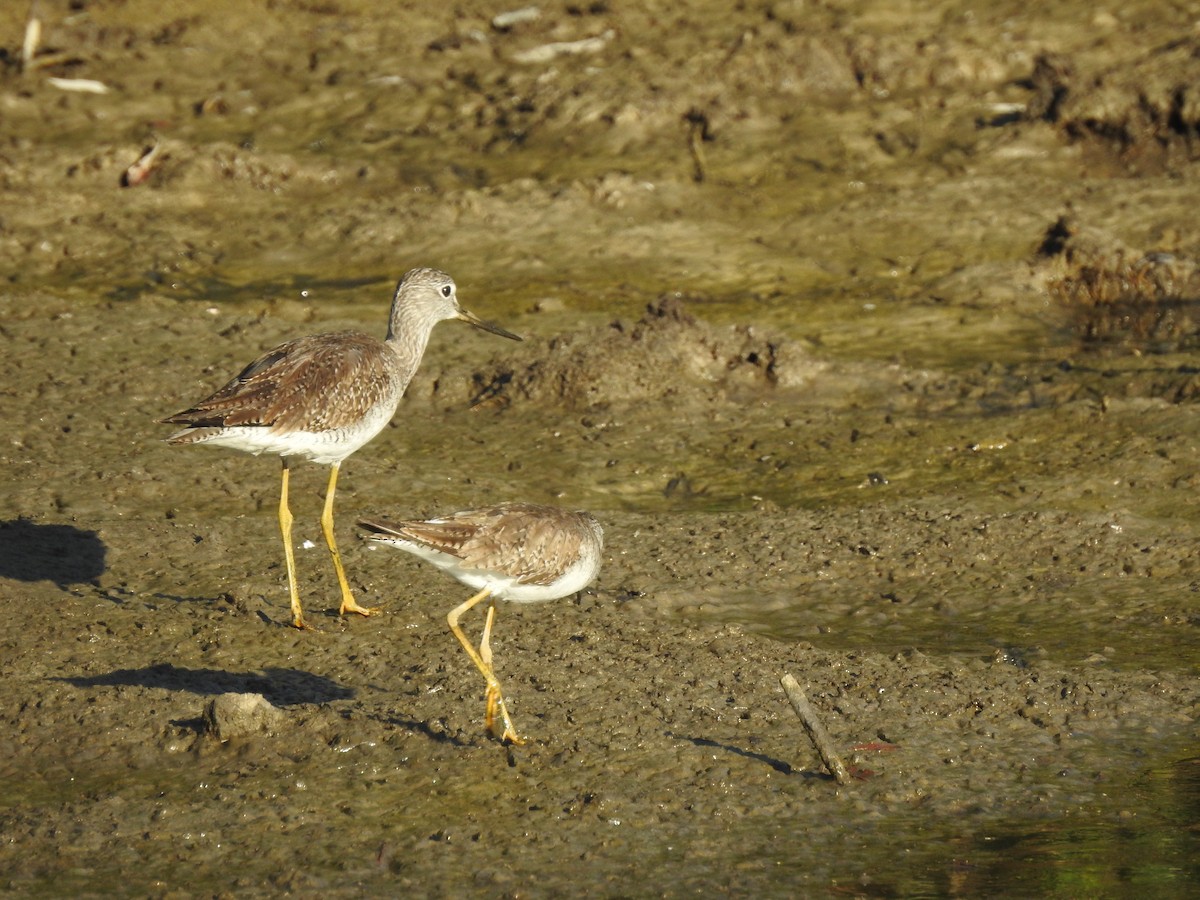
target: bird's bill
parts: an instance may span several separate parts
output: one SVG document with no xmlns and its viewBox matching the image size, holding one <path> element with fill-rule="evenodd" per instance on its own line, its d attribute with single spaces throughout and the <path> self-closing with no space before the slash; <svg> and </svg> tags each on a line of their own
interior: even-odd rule
<svg viewBox="0 0 1200 900">
<path fill-rule="evenodd" d="M 459 320 L 464 321 L 480 329 L 511 339 L 522 342 L 523 338 L 502 328 L 498 325 L 486 321 L 481 319 L 469 311 L 460 309 L 457 316 Z"/>
</svg>

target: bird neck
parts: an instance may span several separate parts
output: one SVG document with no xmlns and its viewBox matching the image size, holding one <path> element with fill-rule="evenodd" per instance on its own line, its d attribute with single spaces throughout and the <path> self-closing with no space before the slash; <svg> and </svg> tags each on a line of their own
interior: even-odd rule
<svg viewBox="0 0 1200 900">
<path fill-rule="evenodd" d="M 411 305 L 404 305 L 394 302 L 390 317 L 386 342 L 399 358 L 406 369 L 415 371 L 425 351 L 432 331 L 438 320 L 422 313 Z"/>
</svg>

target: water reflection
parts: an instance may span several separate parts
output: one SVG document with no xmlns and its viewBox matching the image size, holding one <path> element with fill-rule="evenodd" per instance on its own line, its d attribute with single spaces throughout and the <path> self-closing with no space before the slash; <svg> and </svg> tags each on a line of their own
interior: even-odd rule
<svg viewBox="0 0 1200 900">
<path fill-rule="evenodd" d="M 1141 786 L 1122 796 L 1105 798 L 1103 803 L 1080 808 L 1053 821 L 1012 818 L 980 825 L 968 815 L 956 820 L 933 823 L 919 812 L 847 831 L 841 858 L 825 873 L 803 872 L 803 876 L 828 876 L 829 883 L 851 895 L 875 897 L 1048 897 L 1081 898 L 1134 896 L 1191 897 L 1200 878 L 1200 838 L 1196 826 L 1200 809 L 1200 763 L 1192 759 L 1152 773 Z"/>
<path fill-rule="evenodd" d="M 1139 812 L 1132 808 L 1096 813 L 1094 818 L 1074 817 L 1035 826 L 1010 824 L 1000 830 L 983 832 L 963 844 L 962 851 L 970 866 L 947 867 L 945 885 L 949 893 L 964 896 L 992 895 L 999 890 L 1010 895 L 1077 897 L 1123 896 L 1141 892 L 1151 896 L 1185 896 L 1193 890 L 1200 873 L 1198 838 L 1193 827 L 1176 827 L 1158 817 L 1170 804 L 1161 796 L 1152 811 L 1146 806 Z M 1196 781 L 1192 781 L 1189 799 L 1195 824 Z"/>
</svg>

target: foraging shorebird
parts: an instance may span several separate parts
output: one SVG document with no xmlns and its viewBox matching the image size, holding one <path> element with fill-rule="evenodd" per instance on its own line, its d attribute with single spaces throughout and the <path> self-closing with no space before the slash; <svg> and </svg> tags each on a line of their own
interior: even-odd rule
<svg viewBox="0 0 1200 900">
<path fill-rule="evenodd" d="M 297 585 L 292 537 L 293 518 L 288 504 L 289 460 L 296 457 L 331 466 L 321 525 L 333 562 L 342 594 L 340 611 L 371 615 L 378 610 L 358 605 L 351 592 L 334 536 L 333 507 L 340 464 L 379 433 L 391 419 L 424 354 L 433 327 L 442 320 L 459 319 L 487 331 L 518 341 L 519 337 L 459 307 L 455 282 L 444 272 L 424 267 L 409 271 L 397 285 L 392 302 L 386 341 L 358 332 L 326 333 L 302 337 L 285 343 L 261 355 L 215 393 L 191 407 L 161 421 L 186 427 L 167 438 L 167 443 L 222 446 L 254 454 L 273 453 L 283 458 L 279 523 L 283 537 L 294 627 L 306 629 Z"/>
<path fill-rule="evenodd" d="M 598 574 L 603 546 L 603 529 L 590 513 L 528 503 L 511 503 L 463 511 L 423 521 L 360 520 L 358 525 L 370 532 L 372 541 L 396 547 L 428 561 L 478 592 L 447 614 L 449 627 L 487 682 L 485 727 L 492 733 L 497 709 L 504 724 L 500 740 L 522 743 L 512 725 L 492 663 L 490 637 L 495 615 L 495 598 L 521 603 L 535 603 L 562 598 L 585 588 Z M 488 597 L 490 602 L 479 650 L 475 649 L 458 624 L 460 617 Z"/>
</svg>

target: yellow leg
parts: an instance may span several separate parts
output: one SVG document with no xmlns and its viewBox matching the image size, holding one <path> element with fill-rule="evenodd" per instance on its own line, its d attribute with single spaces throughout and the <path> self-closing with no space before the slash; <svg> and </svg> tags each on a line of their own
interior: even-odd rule
<svg viewBox="0 0 1200 900">
<path fill-rule="evenodd" d="M 494 734 L 493 726 L 495 715 L 498 708 L 504 727 L 499 739 L 520 745 L 524 743 L 515 731 L 505 705 L 500 684 L 491 666 L 490 632 L 494 614 L 494 606 L 490 608 L 481 649 L 477 651 L 464 634 L 458 623 L 459 617 L 490 596 L 490 588 L 485 588 L 451 611 L 447 617 L 450 628 L 468 655 L 487 681 L 487 711 L 485 723 L 488 730 Z"/>
<path fill-rule="evenodd" d="M 362 607 L 355 601 L 348 583 L 335 538 L 333 524 L 333 508 L 340 463 L 333 463 L 331 470 L 321 522 L 323 532 L 332 558 L 342 595 L 340 614 L 355 612 L 365 616 L 373 615 L 380 610 L 374 608 Z"/>
<path fill-rule="evenodd" d="M 292 534 L 293 517 L 288 504 L 289 466 L 287 458 L 282 457 L 282 472 L 281 495 L 279 510 L 279 521 L 283 539 L 285 554 L 292 614 L 294 627 L 306 630 L 309 626 L 304 621 L 297 583 Z"/>
<path fill-rule="evenodd" d="M 489 683 L 486 696 L 485 728 L 494 733 L 493 726 L 498 708 L 505 723 L 505 736 L 510 733 L 514 743 L 522 743 L 513 730 L 498 682 L 494 684 Z M 490 643 L 490 637 L 496 613 L 494 599 L 489 604 L 484 628 L 482 633 L 479 654 L 485 665 L 494 672 L 492 665 L 493 658 Z"/>
<path fill-rule="evenodd" d="M 492 663 L 492 652 L 490 646 L 490 637 L 495 617 L 496 609 L 494 601 L 489 604 L 484 628 L 482 633 L 479 651 L 481 658 L 487 666 L 491 667 Z"/>
</svg>

